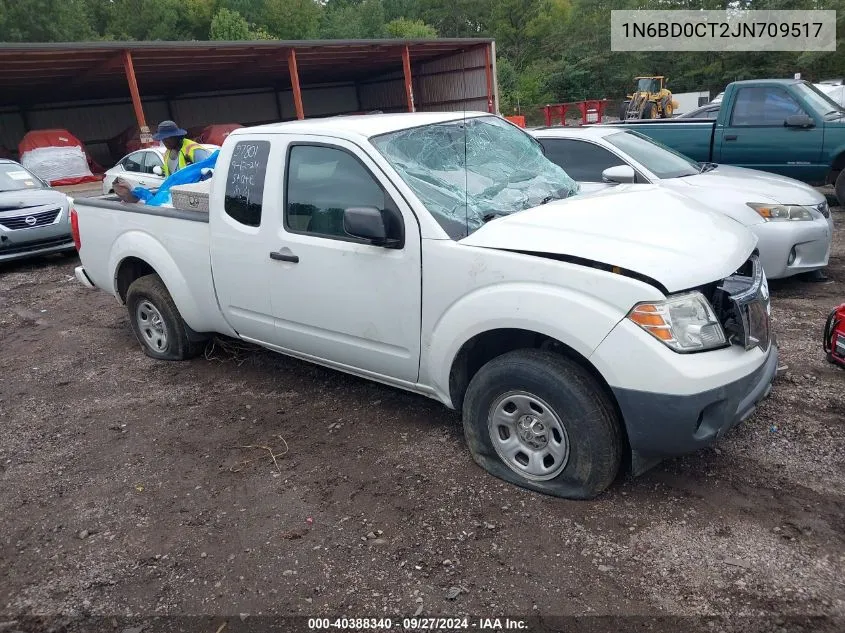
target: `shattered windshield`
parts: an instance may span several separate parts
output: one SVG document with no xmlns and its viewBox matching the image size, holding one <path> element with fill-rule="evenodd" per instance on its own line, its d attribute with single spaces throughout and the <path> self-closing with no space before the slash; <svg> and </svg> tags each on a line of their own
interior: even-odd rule
<svg viewBox="0 0 845 633">
<path fill-rule="evenodd" d="M 545 157 L 540 146 L 526 133 L 494 115 L 422 126 L 373 137 L 370 141 L 395 169 L 453 240 L 460 239 L 472 233 L 487 221 L 578 193 L 579 185 L 560 168 Z"/>
</svg>

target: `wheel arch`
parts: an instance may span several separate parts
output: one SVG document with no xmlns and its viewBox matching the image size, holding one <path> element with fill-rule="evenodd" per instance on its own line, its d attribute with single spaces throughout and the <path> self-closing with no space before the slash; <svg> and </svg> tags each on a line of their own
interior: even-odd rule
<svg viewBox="0 0 845 633">
<path fill-rule="evenodd" d="M 109 269 L 113 271 L 112 281 L 114 294 L 124 305 L 129 286 L 137 279 L 148 274 L 155 274 L 160 277 L 186 324 L 196 332 L 203 332 L 211 330 L 195 297 L 190 285 L 172 256 L 161 243 L 149 234 L 138 231 L 123 233 L 115 242 L 111 250 Z"/>
<path fill-rule="evenodd" d="M 827 177 L 826 184 L 831 184 L 835 183 L 837 177 L 842 170 L 845 169 L 845 147 L 840 147 L 833 153 L 834 157 Z"/>
<path fill-rule="evenodd" d="M 161 277 L 157 271 L 147 262 L 143 259 L 135 256 L 129 256 L 120 261 L 115 272 L 115 289 L 121 301 L 125 304 L 128 289 L 131 284 L 137 279 L 150 274 L 155 274 Z"/>
<path fill-rule="evenodd" d="M 485 364 L 506 353 L 522 349 L 538 349 L 552 352 L 568 359 L 577 365 L 593 378 L 617 416 L 623 443 L 623 470 L 629 470 L 631 465 L 631 452 L 627 429 L 621 409 L 615 395 L 604 377 L 589 359 L 572 347 L 553 337 L 536 331 L 518 328 L 498 328 L 478 333 L 463 344 L 454 358 L 449 373 L 449 396 L 453 407 L 460 412 L 469 385 L 472 379 Z"/>
</svg>

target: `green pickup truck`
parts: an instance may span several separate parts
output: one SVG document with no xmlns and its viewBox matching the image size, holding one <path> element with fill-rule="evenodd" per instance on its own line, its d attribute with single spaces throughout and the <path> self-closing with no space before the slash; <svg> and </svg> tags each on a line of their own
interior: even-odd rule
<svg viewBox="0 0 845 633">
<path fill-rule="evenodd" d="M 768 79 L 733 82 L 726 87 L 717 120 L 682 118 L 666 120 L 635 120 L 609 124 L 635 127 L 637 131 L 697 161 L 734 165 L 777 173 L 814 185 L 835 184 L 836 194 L 841 204 L 845 204 L 845 110 L 809 83 L 801 80 Z"/>
</svg>

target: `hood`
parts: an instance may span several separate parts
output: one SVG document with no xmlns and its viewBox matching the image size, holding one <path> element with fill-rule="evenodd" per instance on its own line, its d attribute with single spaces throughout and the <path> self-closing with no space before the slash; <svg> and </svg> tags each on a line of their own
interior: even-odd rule
<svg viewBox="0 0 845 633">
<path fill-rule="evenodd" d="M 743 203 L 754 202 L 801 205 L 816 205 L 825 201 L 825 197 L 810 186 L 800 181 L 773 173 L 727 165 L 719 165 L 716 169 L 697 175 L 660 181 L 681 191 L 681 187 L 707 189 L 707 196 L 717 195 L 723 190 L 729 190 L 742 195 Z"/>
<path fill-rule="evenodd" d="M 30 189 L 16 191 L 0 192 L 0 213 L 7 211 L 21 210 L 33 207 L 38 207 L 48 205 L 58 205 L 67 206 L 68 202 L 67 196 L 63 193 L 59 191 L 51 189 Z"/>
<path fill-rule="evenodd" d="M 496 249 L 573 256 L 627 269 L 656 280 L 671 293 L 720 280 L 734 273 L 748 258 L 756 245 L 757 238 L 739 223 L 688 198 L 661 187 L 646 185 L 620 185 L 611 189 L 561 200 L 492 220 L 459 242 L 467 245 Z"/>
</svg>

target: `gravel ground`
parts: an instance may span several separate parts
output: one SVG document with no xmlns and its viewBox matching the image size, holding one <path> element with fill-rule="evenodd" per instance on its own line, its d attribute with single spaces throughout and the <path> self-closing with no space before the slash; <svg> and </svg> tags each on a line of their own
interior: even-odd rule
<svg viewBox="0 0 845 633">
<path fill-rule="evenodd" d="M 713 449 L 664 463 L 637 479 L 623 477 L 595 502 L 573 502 L 535 494 L 501 482 L 479 470 L 467 453 L 457 415 L 426 399 L 246 346 L 215 347 L 206 357 L 184 363 L 154 362 L 139 351 L 123 308 L 105 293 L 86 291 L 71 278 L 75 257 L 0 266 L 0 615 L 0 630 L 109 630 L 134 632 L 160 630 L 270 630 L 269 616 L 411 616 L 534 617 L 531 630 L 605 630 L 622 625 L 627 630 L 842 630 L 845 608 L 845 371 L 827 364 L 820 349 L 820 331 L 829 310 L 845 300 L 845 231 L 838 228 L 827 283 L 772 282 L 773 313 L 786 368 L 758 412 Z M 845 212 L 833 210 L 837 227 L 845 226 Z M 291 620 L 274 630 L 295 630 Z"/>
</svg>

